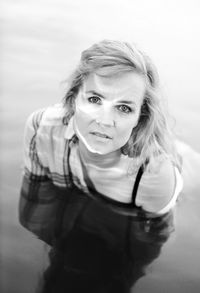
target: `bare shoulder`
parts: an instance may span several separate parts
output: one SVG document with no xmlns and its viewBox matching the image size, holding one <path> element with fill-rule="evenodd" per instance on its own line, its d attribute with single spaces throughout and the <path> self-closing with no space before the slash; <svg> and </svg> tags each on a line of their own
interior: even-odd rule
<svg viewBox="0 0 200 293">
<path fill-rule="evenodd" d="M 174 169 L 173 163 L 172 162 L 169 157 L 168 157 L 164 155 L 161 155 L 151 159 L 147 168 L 145 172 L 147 174 L 156 176 L 155 175 L 162 177 L 163 176 L 167 176 L 168 174 L 168 172 L 172 172 Z"/>
<path fill-rule="evenodd" d="M 144 173 L 141 179 L 140 185 L 138 190 L 137 201 L 136 203 L 143 206 L 144 209 L 151 212 L 157 212 L 165 207 L 170 201 L 173 197 L 176 185 L 176 180 L 175 169 L 173 164 L 170 159 L 163 156 L 151 161 L 149 167 Z"/>
</svg>

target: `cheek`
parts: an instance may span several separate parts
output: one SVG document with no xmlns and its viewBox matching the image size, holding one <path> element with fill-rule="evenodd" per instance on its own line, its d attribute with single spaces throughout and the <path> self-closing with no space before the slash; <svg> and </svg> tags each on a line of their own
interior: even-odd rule
<svg viewBox="0 0 200 293">
<path fill-rule="evenodd" d="M 138 115 L 132 119 L 128 119 L 119 125 L 116 138 L 118 138 L 118 146 L 121 147 L 125 145 L 128 141 L 131 135 L 133 128 L 135 128 L 137 126 L 139 118 L 139 115 Z"/>
<path fill-rule="evenodd" d="M 131 119 L 127 119 L 126 121 L 121 121 L 121 122 L 118 129 L 119 129 L 119 133 L 120 131 L 122 135 L 125 134 L 123 135 L 128 135 L 130 136 L 133 129 L 134 128 L 137 126 L 139 118 L 139 115 L 136 116 Z"/>
<path fill-rule="evenodd" d="M 115 135 L 116 140 L 115 138 L 115 143 L 117 143 L 119 148 L 126 144 L 130 137 L 132 132 L 133 126 L 134 125 L 128 125 L 124 126 L 124 125 L 119 129 L 118 130 L 116 137 Z"/>
<path fill-rule="evenodd" d="M 90 109 L 86 107 L 85 107 L 83 102 L 78 100 L 75 105 L 76 105 L 75 114 L 74 113 L 74 118 L 76 121 L 77 125 L 81 126 L 80 127 L 86 124 L 87 124 L 87 123 L 90 118 Z"/>
<path fill-rule="evenodd" d="M 78 111 L 76 111 L 74 115 L 74 119 L 76 123 L 79 128 L 84 128 L 87 123 L 87 115 L 84 114 Z"/>
</svg>

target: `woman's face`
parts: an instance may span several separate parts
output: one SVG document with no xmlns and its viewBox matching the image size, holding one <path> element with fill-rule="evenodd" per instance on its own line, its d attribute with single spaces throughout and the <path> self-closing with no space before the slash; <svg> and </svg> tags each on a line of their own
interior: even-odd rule
<svg viewBox="0 0 200 293">
<path fill-rule="evenodd" d="M 137 126 L 138 121 L 145 91 L 145 81 L 143 77 L 137 73 L 133 72 L 128 72 L 109 77 L 103 77 L 93 73 L 88 76 L 78 94 L 75 101 L 74 128 L 76 133 L 79 138 L 89 150 L 94 153 L 104 154 L 108 154 L 116 151 L 126 144 L 131 134 L 133 128 Z"/>
</svg>

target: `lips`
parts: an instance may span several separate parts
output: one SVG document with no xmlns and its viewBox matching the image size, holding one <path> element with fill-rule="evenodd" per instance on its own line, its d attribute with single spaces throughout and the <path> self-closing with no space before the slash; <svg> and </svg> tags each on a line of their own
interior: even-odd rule
<svg viewBox="0 0 200 293">
<path fill-rule="evenodd" d="M 91 132 L 91 134 L 99 137 L 108 139 L 112 139 L 110 136 L 104 133 L 96 132 Z"/>
</svg>

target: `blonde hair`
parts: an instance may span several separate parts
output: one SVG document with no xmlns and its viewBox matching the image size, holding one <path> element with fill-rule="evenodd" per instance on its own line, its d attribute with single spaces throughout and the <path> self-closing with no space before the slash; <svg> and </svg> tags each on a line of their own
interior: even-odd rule
<svg viewBox="0 0 200 293">
<path fill-rule="evenodd" d="M 144 164 L 148 160 L 152 160 L 161 155 L 169 157 L 174 164 L 179 166 L 179 159 L 174 145 L 172 132 L 169 126 L 168 119 L 166 113 L 166 108 L 159 90 L 159 80 L 157 70 L 149 57 L 135 46 L 126 42 L 107 40 L 103 40 L 82 52 L 80 63 L 69 79 L 69 87 L 64 98 L 64 103 L 68 110 L 65 119 L 66 124 L 74 113 L 74 101 L 86 77 L 91 73 L 95 73 L 100 75 L 99 71 L 101 68 L 101 75 L 109 77 L 120 73 L 133 71 L 144 76 L 146 83 L 146 89 L 139 119 L 137 126 L 133 128 L 132 133 L 128 141 L 121 149 L 122 153 L 131 157 L 137 158 L 138 163 L 139 165 Z"/>
</svg>

